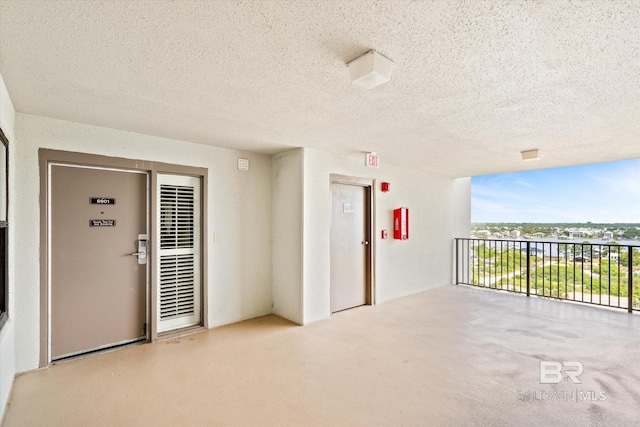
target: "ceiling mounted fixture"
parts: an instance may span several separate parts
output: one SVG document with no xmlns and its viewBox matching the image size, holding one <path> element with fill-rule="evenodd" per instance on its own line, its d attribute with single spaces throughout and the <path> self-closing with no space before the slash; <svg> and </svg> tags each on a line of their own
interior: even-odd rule
<svg viewBox="0 0 640 427">
<path fill-rule="evenodd" d="M 521 154 L 522 160 L 527 161 L 540 160 L 539 154 L 538 153 L 539 149 L 536 149 L 532 150 L 522 151 Z"/>
<path fill-rule="evenodd" d="M 374 50 L 370 50 L 361 56 L 349 61 L 347 64 L 352 82 L 357 84 L 367 89 L 371 89 L 380 85 L 390 80 L 394 64 L 392 60 L 379 53 Z"/>
</svg>

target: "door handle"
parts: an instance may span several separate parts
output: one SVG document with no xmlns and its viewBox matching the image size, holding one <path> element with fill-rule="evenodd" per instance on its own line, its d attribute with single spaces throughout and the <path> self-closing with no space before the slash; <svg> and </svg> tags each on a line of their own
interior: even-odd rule
<svg viewBox="0 0 640 427">
<path fill-rule="evenodd" d="M 369 245 L 369 241 L 367 240 L 363 241 L 360 243 L 363 245 Z"/>
<path fill-rule="evenodd" d="M 138 256 L 138 264 L 147 264 L 147 240 L 148 238 L 146 234 L 138 234 L 138 248 L 137 252 L 132 253 L 131 256 Z"/>
</svg>

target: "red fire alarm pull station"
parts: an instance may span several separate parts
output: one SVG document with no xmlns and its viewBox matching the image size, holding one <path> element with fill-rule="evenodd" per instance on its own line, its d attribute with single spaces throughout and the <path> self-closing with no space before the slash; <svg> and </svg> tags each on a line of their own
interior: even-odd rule
<svg viewBox="0 0 640 427">
<path fill-rule="evenodd" d="M 390 190 L 390 183 L 388 182 L 382 182 L 381 185 L 381 191 L 384 192 L 389 192 Z"/>
<path fill-rule="evenodd" d="M 403 240 L 408 240 L 409 236 L 409 229 L 408 208 L 402 207 L 394 210 L 394 239 Z"/>
</svg>

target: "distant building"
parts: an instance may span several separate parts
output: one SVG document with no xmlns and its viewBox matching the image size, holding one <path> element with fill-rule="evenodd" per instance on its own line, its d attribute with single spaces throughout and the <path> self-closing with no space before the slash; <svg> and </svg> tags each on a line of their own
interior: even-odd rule
<svg viewBox="0 0 640 427">
<path fill-rule="evenodd" d="M 603 239 L 613 239 L 613 232 L 611 231 L 605 231 L 603 234 Z"/>
<path fill-rule="evenodd" d="M 585 228 L 570 228 L 566 231 L 568 231 L 569 237 L 570 239 L 575 238 L 581 238 L 590 236 L 594 233 L 591 229 Z"/>
</svg>

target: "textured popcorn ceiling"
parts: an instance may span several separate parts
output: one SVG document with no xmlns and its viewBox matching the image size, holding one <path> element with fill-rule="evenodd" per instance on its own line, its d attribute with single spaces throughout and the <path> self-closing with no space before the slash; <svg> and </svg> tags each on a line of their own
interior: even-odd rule
<svg viewBox="0 0 640 427">
<path fill-rule="evenodd" d="M 353 1 L 91 1 L 81 2 L 0 0 L 0 69 L 17 111 L 200 143 L 271 153 L 302 146 L 354 155 L 377 150 L 382 161 L 451 176 L 462 176 L 640 157 L 640 1 Z M 350 83 L 346 62 L 373 48 L 394 60 L 396 67 L 391 81 L 369 92 Z M 519 151 L 540 148 L 541 161 L 522 163 Z"/>
</svg>

